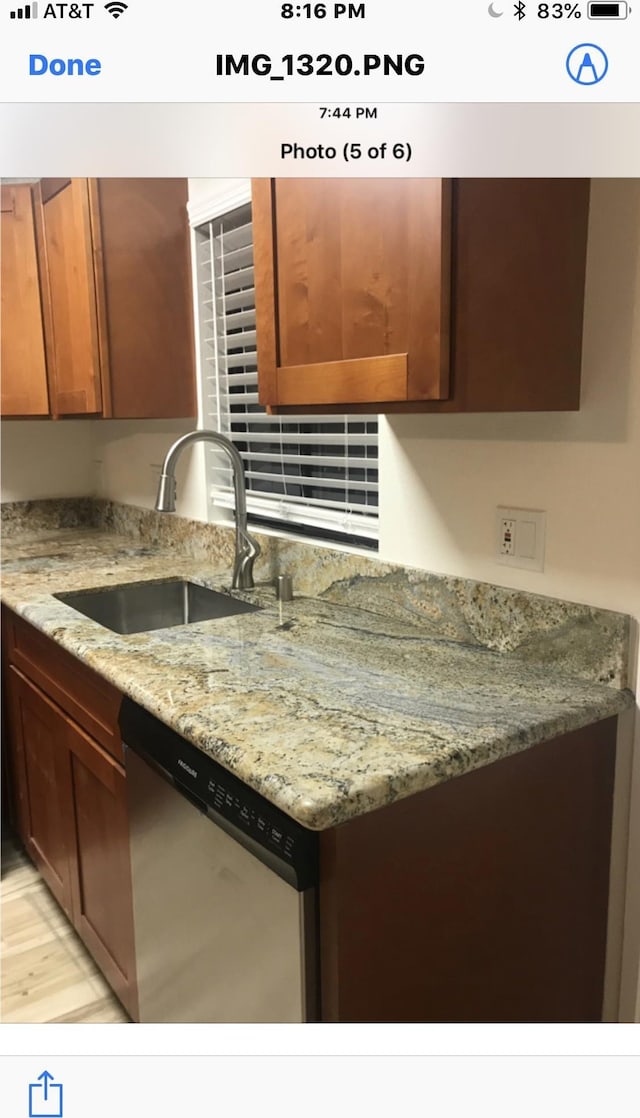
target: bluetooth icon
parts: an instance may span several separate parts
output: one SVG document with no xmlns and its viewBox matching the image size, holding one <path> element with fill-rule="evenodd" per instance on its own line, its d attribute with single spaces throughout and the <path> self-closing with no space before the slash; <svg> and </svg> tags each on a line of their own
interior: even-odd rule
<svg viewBox="0 0 640 1118">
<path fill-rule="evenodd" d="M 520 2 L 514 5 L 514 15 L 516 15 L 519 21 L 525 18 L 526 12 L 526 4 L 520 0 Z"/>
</svg>

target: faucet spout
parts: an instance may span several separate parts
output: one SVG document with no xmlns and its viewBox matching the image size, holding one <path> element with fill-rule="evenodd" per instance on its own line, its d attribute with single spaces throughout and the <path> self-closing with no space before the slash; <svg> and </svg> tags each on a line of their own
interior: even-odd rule
<svg viewBox="0 0 640 1118">
<path fill-rule="evenodd" d="M 175 512 L 176 483 L 175 478 L 176 463 L 185 447 L 199 441 L 211 442 L 226 453 L 231 463 L 233 476 L 235 513 L 235 553 L 232 588 L 237 589 L 249 589 L 254 587 L 253 565 L 260 552 L 259 543 L 248 533 L 244 469 L 241 457 L 236 448 L 227 438 L 214 431 L 204 429 L 191 432 L 178 439 L 169 449 L 166 455 L 161 473 L 155 507 L 158 512 Z"/>
</svg>

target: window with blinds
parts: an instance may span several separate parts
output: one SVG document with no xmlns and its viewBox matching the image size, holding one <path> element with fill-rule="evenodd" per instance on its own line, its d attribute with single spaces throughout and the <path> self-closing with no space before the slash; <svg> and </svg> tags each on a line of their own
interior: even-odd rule
<svg viewBox="0 0 640 1118">
<path fill-rule="evenodd" d="M 194 231 L 203 416 L 203 426 L 219 430 L 234 442 L 243 460 L 246 474 L 248 511 L 252 522 L 281 528 L 288 525 L 297 532 L 376 548 L 378 532 L 378 419 L 358 416 L 268 416 L 258 402 L 255 303 L 251 210 L 248 204 L 197 226 Z M 225 455 L 210 446 L 205 447 L 209 505 L 232 505 L 231 472 Z"/>
</svg>

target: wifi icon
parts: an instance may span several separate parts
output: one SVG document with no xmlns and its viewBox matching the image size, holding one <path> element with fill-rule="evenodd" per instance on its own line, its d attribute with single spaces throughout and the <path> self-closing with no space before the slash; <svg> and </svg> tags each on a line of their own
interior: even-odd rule
<svg viewBox="0 0 640 1118">
<path fill-rule="evenodd" d="M 105 9 L 115 18 L 117 19 L 128 9 L 128 5 L 120 0 L 110 0 L 110 2 L 104 5 Z"/>
</svg>

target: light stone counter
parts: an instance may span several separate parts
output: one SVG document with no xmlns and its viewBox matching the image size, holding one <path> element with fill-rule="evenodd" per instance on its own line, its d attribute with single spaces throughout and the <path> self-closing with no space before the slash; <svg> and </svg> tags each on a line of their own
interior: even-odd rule
<svg viewBox="0 0 640 1118">
<path fill-rule="evenodd" d="M 266 541 L 257 579 L 271 578 L 277 569 L 294 570 L 294 585 L 309 592 L 310 571 L 316 570 L 315 596 L 298 595 L 280 607 L 268 585 L 238 595 L 264 607 L 258 612 L 124 637 L 111 632 L 52 597 L 54 593 L 169 577 L 185 577 L 217 589 L 229 588 L 231 533 L 164 516 L 163 523 L 175 523 L 176 538 L 159 538 L 158 519 L 146 512 L 91 502 L 75 517 L 49 503 L 47 517 L 35 506 L 4 509 L 3 602 L 305 826 L 321 830 L 585 725 L 619 713 L 634 701 L 625 684 L 629 620 L 620 614 L 402 569 L 324 549 Z"/>
</svg>

